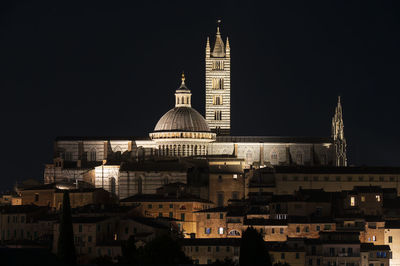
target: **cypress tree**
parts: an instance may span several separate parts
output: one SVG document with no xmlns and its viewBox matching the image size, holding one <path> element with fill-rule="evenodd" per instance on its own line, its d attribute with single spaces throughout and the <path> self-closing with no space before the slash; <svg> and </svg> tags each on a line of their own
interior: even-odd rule
<svg viewBox="0 0 400 266">
<path fill-rule="evenodd" d="M 240 249 L 240 253 L 239 262 L 240 266 L 270 266 L 272 265 L 271 260 L 264 241 L 262 235 L 255 229 L 251 227 L 248 227 L 242 236 Z"/>
<path fill-rule="evenodd" d="M 76 253 L 74 243 L 73 225 L 72 224 L 71 209 L 70 205 L 69 192 L 65 189 L 63 196 L 63 201 L 60 220 L 59 231 L 58 246 L 57 255 L 59 259 L 69 265 L 76 265 Z"/>
</svg>

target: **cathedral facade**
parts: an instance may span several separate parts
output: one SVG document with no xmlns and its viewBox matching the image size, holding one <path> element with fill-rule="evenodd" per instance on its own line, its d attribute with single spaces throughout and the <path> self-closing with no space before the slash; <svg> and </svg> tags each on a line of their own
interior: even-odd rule
<svg viewBox="0 0 400 266">
<path fill-rule="evenodd" d="M 91 180 L 96 185 L 118 194 L 119 176 L 129 177 L 129 167 L 121 168 L 121 162 L 128 160 L 143 162 L 165 158 L 218 157 L 236 158 L 243 161 L 243 168 L 259 168 L 278 165 L 287 166 L 347 166 L 346 147 L 343 128 L 342 107 L 339 99 L 332 122 L 332 135 L 325 137 L 284 137 L 262 136 L 231 136 L 231 84 L 230 45 L 227 37 L 224 44 L 219 27 L 213 44 L 208 37 L 205 52 L 206 108 L 204 117 L 191 106 L 191 90 L 186 86 L 184 74 L 180 85 L 171 99 L 175 98 L 175 106 L 162 116 L 149 136 L 139 138 L 129 137 L 58 137 L 55 142 L 54 149 L 54 163 L 46 165 L 44 176 L 45 183 L 59 182 L 75 180 Z M 133 178 L 136 185 L 143 184 L 151 179 L 155 182 L 153 188 L 168 179 L 168 174 L 163 174 L 154 170 L 154 177 Z M 186 177 L 179 168 L 170 170 L 176 172 L 177 182 L 184 182 Z M 124 193 L 125 198 L 140 189 Z"/>
</svg>

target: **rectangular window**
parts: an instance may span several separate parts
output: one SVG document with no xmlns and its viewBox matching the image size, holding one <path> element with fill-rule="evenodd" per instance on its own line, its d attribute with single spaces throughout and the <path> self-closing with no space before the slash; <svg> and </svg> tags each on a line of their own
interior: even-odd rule
<svg viewBox="0 0 400 266">
<path fill-rule="evenodd" d="M 232 193 L 232 199 L 234 200 L 238 200 L 239 198 L 239 192 L 235 191 L 233 192 Z"/>
<path fill-rule="evenodd" d="M 207 214 L 206 217 L 208 219 L 210 219 L 210 214 Z"/>
<path fill-rule="evenodd" d="M 170 203 L 169 208 L 173 208 L 173 204 L 171 204 Z"/>
<path fill-rule="evenodd" d="M 82 224 L 79 224 L 79 231 L 81 234 L 82 230 Z"/>
<path fill-rule="evenodd" d="M 162 209 L 163 207 L 163 205 L 161 204 L 159 204 L 159 208 Z"/>
<path fill-rule="evenodd" d="M 213 100 L 213 105 L 222 105 L 223 103 L 222 99 L 222 95 L 214 95 Z"/>
<path fill-rule="evenodd" d="M 316 231 L 320 231 L 320 226 L 318 224 L 316 227 Z"/>
<path fill-rule="evenodd" d="M 361 196 L 361 202 L 365 202 L 365 196 Z"/>
<path fill-rule="evenodd" d="M 275 234 L 275 229 L 273 227 L 271 230 L 272 235 L 273 234 Z"/>
<path fill-rule="evenodd" d="M 211 230 L 212 232 L 211 228 L 205 228 L 205 234 L 208 234 L 206 235 L 211 234 Z"/>
<path fill-rule="evenodd" d="M 296 259 L 299 259 L 300 258 L 299 253 L 296 253 Z"/>
<path fill-rule="evenodd" d="M 355 206 L 356 205 L 355 201 L 356 203 L 355 198 L 355 196 L 351 196 L 350 201 L 350 206 Z"/>
<path fill-rule="evenodd" d="M 280 228 L 280 234 L 283 234 L 284 233 L 284 229 L 282 228 Z"/>
<path fill-rule="evenodd" d="M 185 213 L 181 213 L 181 220 L 184 221 L 185 221 Z"/>
<path fill-rule="evenodd" d="M 224 204 L 224 193 L 222 192 L 218 192 L 217 195 L 217 203 L 218 207 L 222 207 Z"/>
<path fill-rule="evenodd" d="M 37 202 L 39 201 L 39 194 L 37 193 L 35 193 L 35 196 L 34 201 Z"/>
<path fill-rule="evenodd" d="M 216 110 L 218 111 L 214 111 L 214 120 L 218 120 L 218 121 L 222 120 L 222 111 Z"/>
<path fill-rule="evenodd" d="M 160 211 L 158 216 L 160 217 L 163 217 L 162 211 L 161 213 Z"/>
<path fill-rule="evenodd" d="M 285 259 L 285 253 L 281 253 L 281 259 Z"/>
<path fill-rule="evenodd" d="M 391 236 L 388 237 L 388 242 L 391 243 L 392 243 L 393 239 L 393 237 Z"/>
<path fill-rule="evenodd" d="M 222 213 L 220 213 L 220 219 L 224 219 L 224 214 Z"/>
<path fill-rule="evenodd" d="M 173 218 L 173 212 L 169 212 L 169 218 Z"/>
<path fill-rule="evenodd" d="M 148 209 L 152 209 L 152 204 L 148 204 Z"/>
<path fill-rule="evenodd" d="M 224 235 L 224 228 L 223 227 L 219 227 L 218 230 L 218 234 L 222 235 L 223 233 Z"/>
</svg>

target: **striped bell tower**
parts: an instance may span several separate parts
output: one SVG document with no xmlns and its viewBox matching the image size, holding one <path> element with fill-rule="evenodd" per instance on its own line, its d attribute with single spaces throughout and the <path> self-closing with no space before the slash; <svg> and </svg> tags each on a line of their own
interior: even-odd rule
<svg viewBox="0 0 400 266">
<path fill-rule="evenodd" d="M 230 90 L 231 92 L 230 68 L 231 70 L 230 61 L 230 47 L 228 38 L 226 38 L 226 44 L 225 46 L 221 36 L 219 25 L 220 21 L 218 21 L 217 31 L 213 49 L 210 46 L 210 39 L 207 37 L 206 50 L 206 106 L 206 113 L 205 111 L 206 120 L 211 130 L 219 135 L 230 135 L 231 121 L 230 115 L 231 111 L 230 105 L 231 103 Z"/>
</svg>

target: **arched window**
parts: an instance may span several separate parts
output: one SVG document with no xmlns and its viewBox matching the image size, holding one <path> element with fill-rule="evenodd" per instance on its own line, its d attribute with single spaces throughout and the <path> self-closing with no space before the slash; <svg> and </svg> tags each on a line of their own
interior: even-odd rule
<svg viewBox="0 0 400 266">
<path fill-rule="evenodd" d="M 111 177 L 109 183 L 110 181 L 110 191 L 112 194 L 116 194 L 116 179 L 113 177 Z"/>
<path fill-rule="evenodd" d="M 241 235 L 239 231 L 235 229 L 234 229 L 230 231 L 229 231 L 228 235 L 233 236 L 240 236 Z"/>
<path fill-rule="evenodd" d="M 280 162 L 279 161 L 278 154 L 276 150 L 273 150 L 270 155 L 270 160 L 271 164 L 276 165 Z"/>
<path fill-rule="evenodd" d="M 246 156 L 246 163 L 248 164 L 252 164 L 253 162 L 253 153 L 251 151 L 247 151 Z"/>
<path fill-rule="evenodd" d="M 142 179 L 141 177 L 137 177 L 137 193 L 140 194 L 142 193 Z"/>
<path fill-rule="evenodd" d="M 296 163 L 299 165 L 303 165 L 303 153 L 300 151 L 299 150 L 296 154 Z"/>
<path fill-rule="evenodd" d="M 95 150 L 94 148 L 90 150 L 89 157 L 89 161 L 95 161 L 97 160 L 96 153 L 96 148 Z"/>
</svg>

